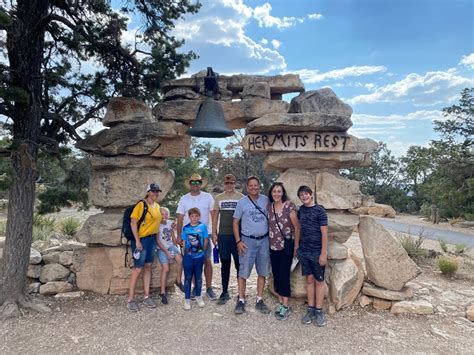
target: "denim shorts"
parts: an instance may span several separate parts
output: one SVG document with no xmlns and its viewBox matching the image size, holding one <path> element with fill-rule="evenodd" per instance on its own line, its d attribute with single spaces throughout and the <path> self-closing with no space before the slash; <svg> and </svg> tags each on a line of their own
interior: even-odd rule
<svg viewBox="0 0 474 355">
<path fill-rule="evenodd" d="M 170 260 L 168 258 L 165 252 L 158 247 L 157 250 L 157 255 L 159 260 L 161 264 L 168 264 Z M 175 255 L 180 254 L 180 252 L 178 248 L 175 245 L 171 245 L 167 250 L 171 253 Z"/>
<path fill-rule="evenodd" d="M 304 254 L 298 254 L 298 258 L 301 265 L 302 275 L 305 276 L 313 275 L 315 280 L 320 282 L 324 281 L 325 275 L 325 266 L 321 266 L 319 263 L 319 255 L 311 255 L 311 256 Z"/>
<path fill-rule="evenodd" d="M 156 243 L 156 234 L 140 238 L 141 243 L 143 248 L 140 254 L 140 259 L 133 259 L 134 263 L 134 267 L 138 268 L 142 268 L 145 264 L 149 264 L 153 263 L 155 251 Z M 132 256 L 136 249 L 136 242 L 134 238 L 131 241 L 131 246 Z"/>
<path fill-rule="evenodd" d="M 269 237 L 265 237 L 264 239 L 258 240 L 250 238 L 243 236 L 241 236 L 242 243 L 243 241 L 247 247 L 244 254 L 239 256 L 239 260 L 240 264 L 239 269 L 239 277 L 244 279 L 248 279 L 251 273 L 254 264 L 255 264 L 257 273 L 259 276 L 268 277 L 270 268 L 269 266 L 270 260 Z"/>
</svg>

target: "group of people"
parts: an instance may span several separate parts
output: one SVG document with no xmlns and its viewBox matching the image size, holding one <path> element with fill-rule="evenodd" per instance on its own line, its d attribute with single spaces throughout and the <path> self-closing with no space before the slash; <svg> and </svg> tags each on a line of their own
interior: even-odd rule
<svg viewBox="0 0 474 355">
<path fill-rule="evenodd" d="M 264 302 L 263 295 L 266 279 L 272 271 L 275 292 L 278 296 L 279 303 L 274 313 L 277 319 L 286 320 L 290 313 L 289 300 L 291 296 L 290 277 L 293 264 L 298 261 L 306 281 L 308 309 L 302 319 L 305 324 L 313 323 L 322 327 L 327 323 L 322 308 L 326 286 L 324 281 L 325 267 L 327 260 L 327 230 L 328 220 L 324 208 L 316 203 L 311 188 L 307 186 L 300 186 L 297 193 L 302 205 L 298 208 L 288 197 L 283 183 L 275 181 L 270 188 L 267 196 L 261 194 L 260 182 L 257 176 L 250 176 L 246 182 L 247 196 L 236 191 L 236 178 L 231 174 L 224 176 L 224 192 L 213 198 L 211 194 L 200 190 L 207 185 L 207 180 L 196 173 L 184 181 L 190 192 L 181 197 L 176 212 L 176 225 L 170 220 L 169 209 L 159 207 L 157 200 L 161 189 L 157 183 L 149 184 L 144 202 L 137 203 L 131 215 L 131 227 L 134 237 L 131 243 L 134 266 L 131 278 L 127 306 L 130 311 L 138 311 L 139 307 L 133 297 L 138 277 L 143 271 L 144 291 L 144 304 L 151 308 L 157 307 L 150 295 L 151 265 L 156 252 L 162 266 L 160 299 L 163 304 L 167 304 L 166 283 L 170 262 L 174 261 L 179 265 L 175 285 L 185 294 L 184 309 L 191 310 L 193 298 L 200 308 L 205 306 L 202 291 L 202 274 L 204 270 L 206 298 L 222 306 L 231 299 L 228 291 L 232 259 L 237 272 L 238 286 L 238 295 L 234 314 L 244 314 L 247 305 L 246 284 L 254 266 L 258 276 L 255 308 L 264 315 L 272 312 Z M 217 298 L 212 287 L 213 268 L 211 259 L 212 253 L 211 239 L 213 245 L 217 248 L 221 263 L 222 294 Z M 148 208 L 145 219 L 139 223 L 146 204 Z M 184 285 L 180 279 L 184 269 Z"/>
</svg>

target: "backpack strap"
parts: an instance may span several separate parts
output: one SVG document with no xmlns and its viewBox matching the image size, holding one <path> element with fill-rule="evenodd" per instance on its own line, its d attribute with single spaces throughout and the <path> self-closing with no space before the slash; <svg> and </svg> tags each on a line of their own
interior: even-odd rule
<svg viewBox="0 0 474 355">
<path fill-rule="evenodd" d="M 144 209 L 142 214 L 137 224 L 137 233 L 141 225 L 144 221 L 147 213 L 148 211 L 148 206 L 145 200 L 143 199 L 142 199 L 135 204 L 135 208 L 140 202 L 143 202 L 144 206 Z M 129 243 L 131 243 L 128 239 L 127 242 L 125 246 L 126 250 L 124 258 L 124 267 L 127 267 L 128 261 L 128 257 L 130 245 Z M 123 235 L 123 230 L 122 232 L 122 237 Z"/>
</svg>

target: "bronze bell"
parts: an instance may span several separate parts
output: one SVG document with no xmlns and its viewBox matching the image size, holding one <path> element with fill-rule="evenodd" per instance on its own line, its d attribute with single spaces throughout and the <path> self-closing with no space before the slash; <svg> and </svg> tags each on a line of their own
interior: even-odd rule
<svg viewBox="0 0 474 355">
<path fill-rule="evenodd" d="M 203 102 L 201 104 L 198 110 L 196 118 L 192 125 L 192 127 L 187 130 L 187 134 L 197 137 L 222 138 L 231 136 L 235 133 L 228 128 L 227 124 L 225 121 L 223 109 L 221 105 L 214 97 L 218 93 L 219 89 L 216 75 L 215 75 L 211 67 L 207 67 L 207 75 L 204 80 L 207 99 Z"/>
</svg>

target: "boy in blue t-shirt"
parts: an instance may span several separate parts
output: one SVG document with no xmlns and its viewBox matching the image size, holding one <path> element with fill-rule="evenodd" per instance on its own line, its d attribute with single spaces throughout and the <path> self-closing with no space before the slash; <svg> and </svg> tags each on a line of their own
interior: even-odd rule
<svg viewBox="0 0 474 355">
<path fill-rule="evenodd" d="M 309 324 L 314 320 L 315 324 L 321 327 L 326 325 L 326 321 L 322 308 L 326 287 L 324 279 L 325 267 L 327 260 L 328 226 L 328 222 L 327 215 L 323 207 L 314 203 L 313 197 L 313 193 L 310 187 L 304 185 L 299 187 L 298 192 L 298 196 L 303 204 L 298 211 L 298 217 L 301 224 L 299 245 L 294 245 L 297 250 L 303 274 L 306 278 L 308 309 L 306 314 L 302 319 L 302 323 Z"/>
<path fill-rule="evenodd" d="M 208 246 L 209 240 L 207 226 L 199 221 L 201 214 L 198 208 L 190 208 L 188 212 L 190 223 L 184 226 L 180 237 L 178 236 L 178 243 L 183 245 L 183 266 L 185 278 L 184 285 L 185 294 L 184 309 L 189 311 L 191 308 L 191 282 L 194 276 L 195 284 L 196 300 L 199 307 L 204 307 L 205 304 L 201 295 L 202 281 L 202 275 L 204 260 L 204 253 Z"/>
</svg>

